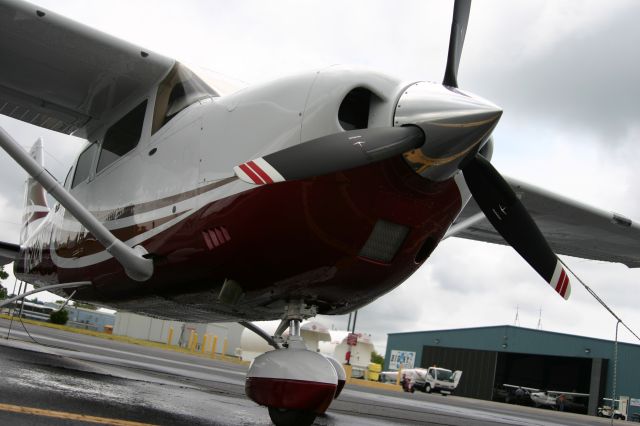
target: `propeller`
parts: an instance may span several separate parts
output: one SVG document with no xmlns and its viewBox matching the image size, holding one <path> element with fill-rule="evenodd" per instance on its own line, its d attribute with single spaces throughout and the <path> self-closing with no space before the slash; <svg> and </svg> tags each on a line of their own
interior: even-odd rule
<svg viewBox="0 0 640 426">
<path fill-rule="evenodd" d="M 262 185 L 292 180 L 303 179 L 362 166 L 396 156 L 421 146 L 425 140 L 424 132 L 416 126 L 403 126 L 352 130 L 328 135 L 302 143 L 244 163 L 234 167 L 234 171 L 239 178 L 248 183 Z"/>
<path fill-rule="evenodd" d="M 482 155 L 477 154 L 463 165 L 462 171 L 470 191 L 480 208 L 496 230 L 532 267 L 539 274 L 566 300 L 570 296 L 571 290 L 568 276 L 562 265 L 537 226 L 511 187 L 494 167 Z"/>
<path fill-rule="evenodd" d="M 468 23 L 470 12 L 471 0 L 456 0 L 454 7 L 449 46 L 447 62 L 443 81 L 443 85 L 458 88 L 457 75 Z"/>
<path fill-rule="evenodd" d="M 566 300 L 571 293 L 571 289 L 568 276 L 556 254 L 552 250 L 539 229 L 511 187 L 485 157 L 477 153 L 460 164 L 467 186 L 480 208 L 499 234 L 528 262 L 533 269 L 547 281 L 556 292 Z M 458 88 L 457 75 L 470 13 L 471 0 L 455 0 L 447 62 L 443 81 L 443 85 Z"/>
</svg>

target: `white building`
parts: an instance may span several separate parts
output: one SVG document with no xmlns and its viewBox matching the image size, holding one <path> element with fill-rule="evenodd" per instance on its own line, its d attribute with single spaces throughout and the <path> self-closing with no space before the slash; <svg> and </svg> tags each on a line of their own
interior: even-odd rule
<svg viewBox="0 0 640 426">
<path fill-rule="evenodd" d="M 353 377 L 359 377 L 363 376 L 371 361 L 371 354 L 375 349 L 372 343 L 372 339 L 371 334 L 363 333 L 355 333 L 358 337 L 357 344 L 351 347 L 351 352 L 350 363 L 353 367 Z M 320 344 L 320 352 L 324 354 L 331 355 L 341 363 L 346 363 L 346 354 L 350 348 L 347 344 L 347 337 L 349 333 L 345 331 L 330 330 L 332 337 L 331 342 L 324 342 Z"/>
<path fill-rule="evenodd" d="M 225 355 L 235 355 L 240 345 L 240 336 L 244 327 L 237 323 L 186 323 L 178 321 L 164 320 L 127 312 L 117 312 L 115 320 L 113 334 L 161 343 L 168 343 L 170 328 L 172 331 L 171 345 L 187 347 L 192 334 L 197 337 L 196 349 L 200 350 L 206 334 L 207 338 L 206 352 L 211 352 L 214 335 L 216 339 L 216 353 L 223 353 L 225 338 L 227 342 Z"/>
</svg>

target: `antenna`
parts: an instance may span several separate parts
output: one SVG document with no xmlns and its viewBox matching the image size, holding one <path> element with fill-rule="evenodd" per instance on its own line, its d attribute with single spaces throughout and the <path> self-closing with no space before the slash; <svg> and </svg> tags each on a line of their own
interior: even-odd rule
<svg viewBox="0 0 640 426">
<path fill-rule="evenodd" d="M 517 306 L 516 309 L 516 313 L 514 322 L 514 326 L 520 326 L 519 313 L 519 306 Z"/>
<path fill-rule="evenodd" d="M 539 317 L 537 325 L 537 329 L 540 330 L 542 329 L 542 324 L 541 320 L 542 316 L 542 310 L 540 306 L 539 313 Z"/>
</svg>

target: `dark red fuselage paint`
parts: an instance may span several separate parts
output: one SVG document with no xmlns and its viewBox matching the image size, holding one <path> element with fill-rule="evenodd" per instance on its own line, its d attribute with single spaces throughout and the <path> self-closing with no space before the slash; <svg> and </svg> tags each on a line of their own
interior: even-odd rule
<svg viewBox="0 0 640 426">
<path fill-rule="evenodd" d="M 306 180 L 265 185 L 209 204 L 182 221 L 141 244 L 153 255 L 155 266 L 154 276 L 146 282 L 135 282 L 128 278 L 119 264 L 113 259 L 82 268 L 60 268 L 52 262 L 48 244 L 39 248 L 39 261 L 34 264 L 28 247 L 24 252 L 22 261 L 15 262 L 16 274 L 43 283 L 93 281 L 93 286 L 79 289 L 76 298 L 110 304 L 152 297 L 171 299 L 181 295 L 205 292 L 217 293 L 225 279 L 232 279 L 241 285 L 244 294 L 238 305 L 230 308 L 211 299 L 198 308 L 230 318 L 261 319 L 278 318 L 282 311 L 278 301 L 300 299 L 318 306 L 319 313 L 340 314 L 368 303 L 402 283 L 420 266 L 416 261 L 416 255 L 426 240 L 439 241 L 461 209 L 460 193 L 453 179 L 440 183 L 431 182 L 414 173 L 400 157 L 367 166 Z M 408 235 L 392 261 L 388 264 L 363 258 L 358 255 L 377 221 L 381 219 L 408 227 Z M 59 254 L 88 253 L 103 249 L 89 237 L 71 251 L 72 237 L 53 242 Z M 159 223 L 143 223 L 126 232 L 142 232 Z M 223 244 L 214 245 L 212 237 L 222 231 Z"/>
</svg>

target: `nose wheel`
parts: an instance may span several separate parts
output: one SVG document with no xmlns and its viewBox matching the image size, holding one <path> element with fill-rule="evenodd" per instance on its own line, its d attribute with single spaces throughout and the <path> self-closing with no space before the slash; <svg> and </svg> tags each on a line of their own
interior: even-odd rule
<svg viewBox="0 0 640 426">
<path fill-rule="evenodd" d="M 272 340 L 280 343 L 278 349 L 263 354 L 255 358 L 247 374 L 245 385 L 246 395 L 256 403 L 267 407 L 272 422 L 277 426 L 305 426 L 312 425 L 317 415 L 325 412 L 335 397 L 339 378 L 336 369 L 329 360 L 319 353 L 308 350 L 300 334 L 300 324 L 302 319 L 311 316 L 304 309 L 305 305 L 300 303 L 296 306 L 289 305 L 282 323 Z M 282 333 L 289 327 L 289 336 L 283 337 Z"/>
<path fill-rule="evenodd" d="M 278 426 L 308 426 L 313 424 L 317 415 L 315 412 L 306 410 L 295 410 L 272 407 L 268 407 L 269 416 L 274 424 Z"/>
</svg>

